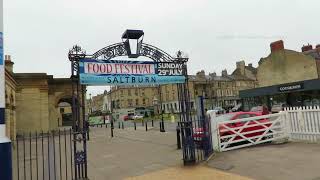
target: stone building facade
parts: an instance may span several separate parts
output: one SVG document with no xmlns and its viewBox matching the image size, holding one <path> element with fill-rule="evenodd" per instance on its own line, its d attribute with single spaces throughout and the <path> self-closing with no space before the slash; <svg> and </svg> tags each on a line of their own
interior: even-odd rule
<svg viewBox="0 0 320 180">
<path fill-rule="evenodd" d="M 5 58 L 5 104 L 6 106 L 5 111 L 6 131 L 6 136 L 10 138 L 11 140 L 15 140 L 16 138 L 16 95 L 17 83 L 13 76 L 12 70 L 13 66 L 13 62 L 11 62 L 10 58 L 11 57 L 6 55 Z"/>
<path fill-rule="evenodd" d="M 271 48 L 271 52 L 266 58 L 261 58 L 259 62 L 259 66 L 257 70 L 257 76 L 259 87 L 271 86 L 273 85 L 293 82 L 306 80 L 315 79 L 319 78 L 319 69 L 318 62 L 315 58 L 319 58 L 320 47 L 313 49 L 308 44 L 308 48 L 304 47 L 302 48 L 303 52 L 285 49 L 283 41 L 277 41 L 270 44 Z"/>
<path fill-rule="evenodd" d="M 155 111 L 156 105 L 156 100 L 157 102 L 159 98 L 159 94 L 158 92 L 159 90 L 157 85 L 151 85 L 149 86 L 117 86 L 111 87 L 111 89 L 107 96 L 109 103 L 106 103 L 111 105 L 112 111 L 114 112 L 117 119 L 123 119 L 123 116 L 130 114 L 143 114 L 148 113 L 150 116 L 150 113 Z"/>
<path fill-rule="evenodd" d="M 192 110 L 196 110 L 196 103 L 199 95 L 205 97 L 205 108 L 210 109 L 218 106 L 226 108 L 234 106 L 240 102 L 239 93 L 240 90 L 248 89 L 256 87 L 256 78 L 257 70 L 251 65 L 253 64 L 245 65 L 245 61 L 240 61 L 232 74 L 228 74 L 226 70 L 223 70 L 221 76 L 217 76 L 216 73 L 210 73 L 207 76 L 203 70 L 194 75 L 188 75 L 188 88 L 190 96 L 190 105 Z M 122 86 L 112 87 L 111 90 L 108 94 L 108 99 L 112 102 L 113 112 L 120 114 L 123 116 L 129 114 L 133 114 L 137 108 L 146 108 L 151 110 L 153 108 L 154 113 L 159 113 L 162 109 L 164 113 L 180 113 L 180 106 L 178 100 L 178 90 L 176 84 L 164 84 L 166 85 L 142 86 Z"/>
<path fill-rule="evenodd" d="M 240 61 L 236 63 L 236 69 L 229 75 L 226 69 L 221 72 L 221 76 L 219 76 L 215 73 L 209 73 L 207 76 L 204 71 L 198 72 L 191 80 L 194 85 L 195 96 L 203 96 L 205 99 L 205 108 L 210 109 L 217 107 L 222 107 L 226 109 L 234 106 L 240 102 L 239 92 L 240 90 L 249 89 L 253 88 L 257 86 L 256 76 L 257 72 L 256 68 L 254 68 L 250 63 L 247 67 L 244 61 Z"/>
<path fill-rule="evenodd" d="M 270 43 L 270 54 L 266 57 L 260 59 L 257 71 L 258 88 L 241 91 L 240 94 L 244 101 L 245 106 L 249 109 L 254 106 L 261 105 L 267 105 L 270 111 L 274 105 L 280 106 L 320 106 L 320 100 L 320 45 L 313 46 L 308 44 L 308 45 L 302 47 L 300 51 L 286 49 L 282 40 Z"/>
<path fill-rule="evenodd" d="M 60 112 L 61 108 L 59 104 L 63 102 L 70 104 L 72 103 L 71 99 L 72 95 L 71 82 L 70 78 L 53 78 L 53 76 L 45 73 L 15 73 L 13 70 L 13 63 L 10 56 L 6 54 L 5 59 L 5 68 L 6 70 L 5 74 L 6 110 L 6 121 L 8 137 L 14 139 L 18 133 L 19 134 L 38 131 L 39 132 L 43 130 L 44 132 L 56 129 L 62 125 L 62 113 Z"/>
</svg>

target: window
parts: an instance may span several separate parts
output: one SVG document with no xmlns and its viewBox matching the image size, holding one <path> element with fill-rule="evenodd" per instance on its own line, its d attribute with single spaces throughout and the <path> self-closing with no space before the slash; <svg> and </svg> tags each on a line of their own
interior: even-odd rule
<svg viewBox="0 0 320 180">
<path fill-rule="evenodd" d="M 143 87 L 141 95 L 142 93 L 143 97 L 145 94 L 144 90 L 145 90 Z"/>
<path fill-rule="evenodd" d="M 128 99 L 128 106 L 131 107 L 133 106 L 132 101 L 132 99 Z"/>
<path fill-rule="evenodd" d="M 128 96 L 131 96 L 131 89 L 128 89 Z"/>
<path fill-rule="evenodd" d="M 177 112 L 177 103 L 174 103 L 175 109 Z"/>
<path fill-rule="evenodd" d="M 123 90 L 120 90 L 120 95 L 123 96 Z"/>
<path fill-rule="evenodd" d="M 136 88 L 135 91 L 135 95 L 138 96 L 138 88 Z"/>
<path fill-rule="evenodd" d="M 139 99 L 136 99 L 136 103 L 135 103 L 138 107 L 139 103 Z"/>
<path fill-rule="evenodd" d="M 146 103 L 146 100 L 144 98 L 143 100 L 143 105 L 147 104 Z"/>
</svg>

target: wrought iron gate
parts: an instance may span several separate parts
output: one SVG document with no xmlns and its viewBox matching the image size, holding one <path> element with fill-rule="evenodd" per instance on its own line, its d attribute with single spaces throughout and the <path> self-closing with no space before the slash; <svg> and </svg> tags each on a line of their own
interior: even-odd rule
<svg viewBox="0 0 320 180">
<path fill-rule="evenodd" d="M 13 176 L 14 180 L 73 180 L 75 176 L 74 166 L 73 143 L 74 134 L 72 129 L 64 129 L 64 130 L 45 132 L 24 134 L 17 137 L 15 141 L 12 141 L 13 163 Z"/>
<path fill-rule="evenodd" d="M 180 107 L 181 112 L 180 119 L 182 142 L 183 160 L 185 165 L 192 165 L 198 162 L 200 162 L 208 158 L 213 152 L 211 133 L 211 127 L 210 119 L 206 116 L 204 107 L 203 98 L 199 96 L 199 104 L 197 107 L 198 115 L 193 114 L 193 110 L 191 107 L 190 95 L 189 90 L 188 80 L 187 78 L 186 83 L 177 85 L 178 91 L 178 96 Z"/>
</svg>

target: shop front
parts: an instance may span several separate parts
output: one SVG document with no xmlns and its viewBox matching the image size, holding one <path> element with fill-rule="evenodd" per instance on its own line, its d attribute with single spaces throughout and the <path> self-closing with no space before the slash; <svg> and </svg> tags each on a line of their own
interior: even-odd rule
<svg viewBox="0 0 320 180">
<path fill-rule="evenodd" d="M 239 95 L 242 100 L 243 108 L 245 110 L 250 110 L 252 107 L 266 105 L 271 112 L 272 107 L 275 106 L 289 107 L 296 106 L 320 106 L 320 79 L 311 79 L 313 80 L 308 80 L 276 85 L 245 90 L 239 92 Z"/>
</svg>

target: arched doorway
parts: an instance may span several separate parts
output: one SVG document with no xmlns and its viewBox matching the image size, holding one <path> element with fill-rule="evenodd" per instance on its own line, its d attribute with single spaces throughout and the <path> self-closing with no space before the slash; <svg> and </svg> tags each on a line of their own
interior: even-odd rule
<svg viewBox="0 0 320 180">
<path fill-rule="evenodd" d="M 72 97 L 68 97 L 66 98 L 61 98 L 58 102 L 57 108 L 59 116 L 58 119 L 58 126 L 72 126 Z"/>
</svg>

